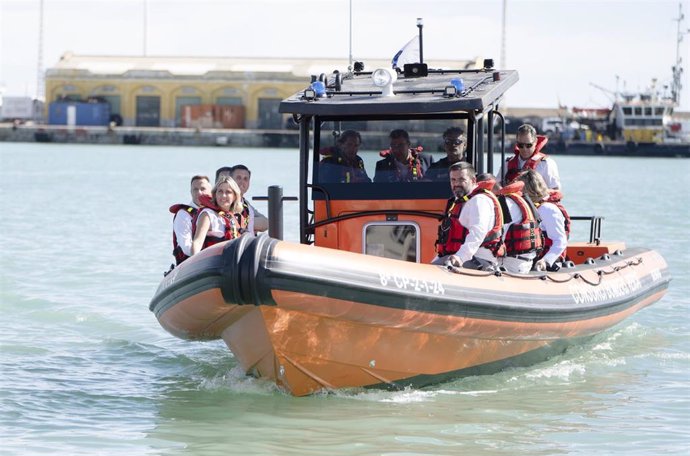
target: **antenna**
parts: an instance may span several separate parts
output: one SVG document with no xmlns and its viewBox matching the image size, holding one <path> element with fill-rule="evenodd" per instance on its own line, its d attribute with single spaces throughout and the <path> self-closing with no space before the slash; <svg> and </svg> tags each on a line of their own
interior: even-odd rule
<svg viewBox="0 0 690 456">
<path fill-rule="evenodd" d="M 423 65 L 423 40 L 422 36 L 423 24 L 423 19 L 421 18 L 417 18 L 416 24 L 419 30 L 419 63 Z"/>
<path fill-rule="evenodd" d="M 349 0 L 349 58 L 348 71 L 352 71 L 353 56 L 352 55 L 352 0 Z"/>
<path fill-rule="evenodd" d="M 502 19 L 501 45 L 501 54 L 500 56 L 501 60 L 500 64 L 500 68 L 505 69 L 507 68 L 506 59 L 506 18 L 507 0 L 503 0 Z"/>
<path fill-rule="evenodd" d="M 147 56 L 147 23 L 148 9 L 147 0 L 143 0 L 143 56 Z"/>
<path fill-rule="evenodd" d="M 40 100 L 44 99 L 43 74 L 43 40 L 44 24 L 43 26 L 44 1 L 40 0 L 39 19 L 38 53 L 37 62 L 37 75 L 36 98 Z"/>
<path fill-rule="evenodd" d="M 676 61 L 675 65 L 672 68 L 673 79 L 671 87 L 671 99 L 674 104 L 678 104 L 680 101 L 680 92 L 682 88 L 681 78 L 683 70 L 681 65 L 682 63 L 682 58 L 680 55 L 680 45 L 683 39 L 683 35 L 690 33 L 690 29 L 685 30 L 681 30 L 681 25 L 684 18 L 684 15 L 682 11 L 682 3 L 679 3 L 679 11 L 678 18 L 674 19 L 677 23 Z"/>
</svg>

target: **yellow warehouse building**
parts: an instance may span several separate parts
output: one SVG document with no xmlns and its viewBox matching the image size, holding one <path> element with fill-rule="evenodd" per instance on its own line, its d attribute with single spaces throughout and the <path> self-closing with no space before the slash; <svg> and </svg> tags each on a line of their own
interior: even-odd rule
<svg viewBox="0 0 690 456">
<path fill-rule="evenodd" d="M 78 55 L 68 52 L 63 54 L 58 63 L 45 72 L 46 109 L 53 102 L 64 100 L 85 100 L 97 98 L 107 101 L 110 106 L 111 119 L 115 119 L 124 126 L 162 127 L 171 128 L 183 126 L 183 106 L 214 105 L 240 107 L 242 118 L 238 128 L 259 129 L 280 129 L 285 127 L 286 118 L 277 112 L 280 101 L 307 86 L 311 75 L 329 74 L 336 70 L 347 71 L 348 61 L 343 59 L 192 57 L 146 56 L 104 56 Z M 474 68 L 475 61 L 430 61 L 433 68 Z M 390 65 L 390 60 L 363 60 L 367 71 Z"/>
</svg>

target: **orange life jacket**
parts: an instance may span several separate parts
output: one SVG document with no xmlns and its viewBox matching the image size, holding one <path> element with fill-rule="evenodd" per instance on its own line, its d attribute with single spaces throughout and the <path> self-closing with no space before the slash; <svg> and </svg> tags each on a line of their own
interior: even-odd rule
<svg viewBox="0 0 690 456">
<path fill-rule="evenodd" d="M 494 226 L 487 234 L 480 246 L 489 249 L 496 257 L 504 255 L 502 235 L 503 218 L 499 203 L 496 197 L 491 191 L 486 188 L 488 185 L 493 186 L 493 181 L 487 181 L 485 182 L 479 182 L 477 187 L 470 194 L 460 198 L 450 198 L 447 203 L 445 211 L 446 214 L 439 225 L 438 232 L 438 237 L 436 243 L 436 249 L 439 256 L 455 254 L 463 245 L 468 234 L 469 230 L 462 225 L 459 220 L 460 213 L 464 204 L 476 195 L 481 194 L 487 195 L 493 201 L 494 213 Z"/>
<path fill-rule="evenodd" d="M 514 151 L 514 156 L 506 161 L 506 172 L 504 182 L 509 183 L 516 179 L 519 174 L 523 171 L 530 169 L 534 170 L 540 161 L 544 160 L 549 157 L 540 151 L 547 145 L 548 139 L 546 136 L 538 135 L 536 141 L 535 151 L 525 162 L 521 169 L 519 166 L 519 162 L 520 158 L 519 153 L 519 149 L 516 144 Z"/>
</svg>

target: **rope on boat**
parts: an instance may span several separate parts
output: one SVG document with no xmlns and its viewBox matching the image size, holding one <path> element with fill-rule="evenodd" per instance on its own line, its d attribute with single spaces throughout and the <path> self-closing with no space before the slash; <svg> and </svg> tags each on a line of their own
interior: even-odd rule
<svg viewBox="0 0 690 456">
<path fill-rule="evenodd" d="M 580 279 L 584 282 L 592 286 L 599 286 L 602 282 L 603 276 L 613 274 L 629 267 L 640 265 L 643 261 L 642 256 L 635 259 L 628 261 L 623 265 L 615 266 L 607 271 L 602 269 L 594 271 L 597 275 L 598 281 L 592 281 L 588 279 L 580 273 L 566 274 L 567 278 L 559 279 L 549 273 L 545 273 L 536 275 L 530 275 L 516 274 L 505 271 L 486 271 L 466 269 L 450 265 L 445 266 L 449 271 L 454 273 L 476 277 L 483 277 L 494 276 L 498 277 L 505 276 L 526 280 L 549 280 L 555 283 L 565 283 L 575 279 Z"/>
</svg>

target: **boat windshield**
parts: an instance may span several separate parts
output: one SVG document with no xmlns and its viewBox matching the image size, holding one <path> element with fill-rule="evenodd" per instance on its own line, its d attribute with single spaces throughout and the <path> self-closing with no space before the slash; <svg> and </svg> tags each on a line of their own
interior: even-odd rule
<svg viewBox="0 0 690 456">
<path fill-rule="evenodd" d="M 450 117 L 446 119 L 420 120 L 349 120 L 327 121 L 317 119 L 318 127 L 314 129 L 314 149 L 312 167 L 312 197 L 316 200 L 325 199 L 342 200 L 448 199 L 451 195 L 446 166 L 429 169 L 429 165 L 446 157 L 443 146 L 443 132 L 450 127 L 458 127 L 465 131 L 465 120 Z M 409 164 L 395 160 L 391 154 L 389 133 L 396 129 L 402 129 L 408 132 L 410 139 L 410 148 L 413 154 L 418 154 L 418 159 Z"/>
</svg>

